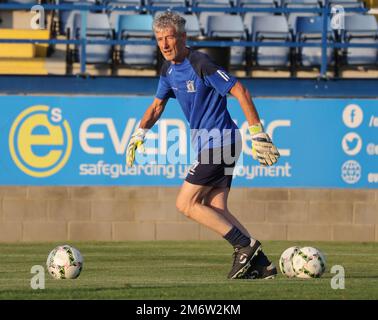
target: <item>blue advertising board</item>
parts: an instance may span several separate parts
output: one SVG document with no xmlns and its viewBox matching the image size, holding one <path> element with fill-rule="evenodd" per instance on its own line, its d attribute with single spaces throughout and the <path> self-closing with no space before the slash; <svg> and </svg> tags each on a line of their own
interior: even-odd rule
<svg viewBox="0 0 378 320">
<path fill-rule="evenodd" d="M 79 185 L 176 186 L 181 184 L 194 158 L 190 145 L 188 125 L 176 100 L 170 99 L 161 118 L 147 135 L 145 154 L 138 154 L 135 166 L 130 168 L 125 165 L 125 151 L 130 137 L 153 98 L 133 96 L 0 96 L 1 115 L 0 156 L 0 185 Z M 255 103 L 265 127 L 281 153 L 278 163 L 271 167 L 262 167 L 251 157 L 251 144 L 248 134 L 246 119 L 236 99 L 229 98 L 228 107 L 243 136 L 243 150 L 234 174 L 233 186 L 256 187 L 347 188 L 378 188 L 378 99 L 319 99 L 297 98 L 255 98 Z"/>
</svg>

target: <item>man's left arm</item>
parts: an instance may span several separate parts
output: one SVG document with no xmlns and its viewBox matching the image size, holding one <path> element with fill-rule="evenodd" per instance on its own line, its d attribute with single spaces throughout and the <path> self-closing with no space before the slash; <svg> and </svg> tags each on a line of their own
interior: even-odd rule
<svg viewBox="0 0 378 320">
<path fill-rule="evenodd" d="M 249 126 L 248 128 L 252 138 L 252 155 L 254 159 L 259 161 L 261 165 L 270 166 L 276 163 L 280 155 L 277 149 L 274 145 L 271 139 L 268 134 L 264 132 L 264 129 L 262 125 L 256 108 L 253 102 L 250 94 L 248 90 L 238 81 L 237 81 L 230 91 L 231 95 L 233 95 L 238 101 L 246 117 Z"/>
</svg>

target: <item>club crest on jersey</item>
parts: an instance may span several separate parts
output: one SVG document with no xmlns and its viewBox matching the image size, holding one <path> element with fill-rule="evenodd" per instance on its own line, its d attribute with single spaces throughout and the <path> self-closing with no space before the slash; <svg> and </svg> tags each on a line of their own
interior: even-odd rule
<svg viewBox="0 0 378 320">
<path fill-rule="evenodd" d="M 186 80 L 187 92 L 190 93 L 196 92 L 196 90 L 194 84 L 194 80 L 188 80 L 187 82 Z"/>
</svg>

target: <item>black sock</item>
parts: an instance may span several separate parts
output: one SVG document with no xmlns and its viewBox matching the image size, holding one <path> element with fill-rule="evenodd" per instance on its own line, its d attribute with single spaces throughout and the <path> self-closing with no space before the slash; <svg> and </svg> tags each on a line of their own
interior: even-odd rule
<svg viewBox="0 0 378 320">
<path fill-rule="evenodd" d="M 243 234 L 237 227 L 233 226 L 232 229 L 223 237 L 234 247 L 244 247 L 250 245 L 251 241 L 251 239 Z"/>
</svg>

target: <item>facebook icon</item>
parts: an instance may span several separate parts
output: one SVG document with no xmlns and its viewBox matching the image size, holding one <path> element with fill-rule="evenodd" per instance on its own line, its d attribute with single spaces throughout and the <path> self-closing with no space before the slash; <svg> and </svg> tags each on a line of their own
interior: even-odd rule
<svg viewBox="0 0 378 320">
<path fill-rule="evenodd" d="M 350 115 L 351 124 L 352 123 L 354 123 L 355 115 L 355 109 L 352 109 Z"/>
<path fill-rule="evenodd" d="M 361 125 L 361 124 L 363 120 L 363 112 L 361 108 L 358 105 L 354 104 L 350 104 L 344 108 L 343 115 L 342 114 L 344 124 L 348 127 L 351 128 L 356 128 Z"/>
</svg>

